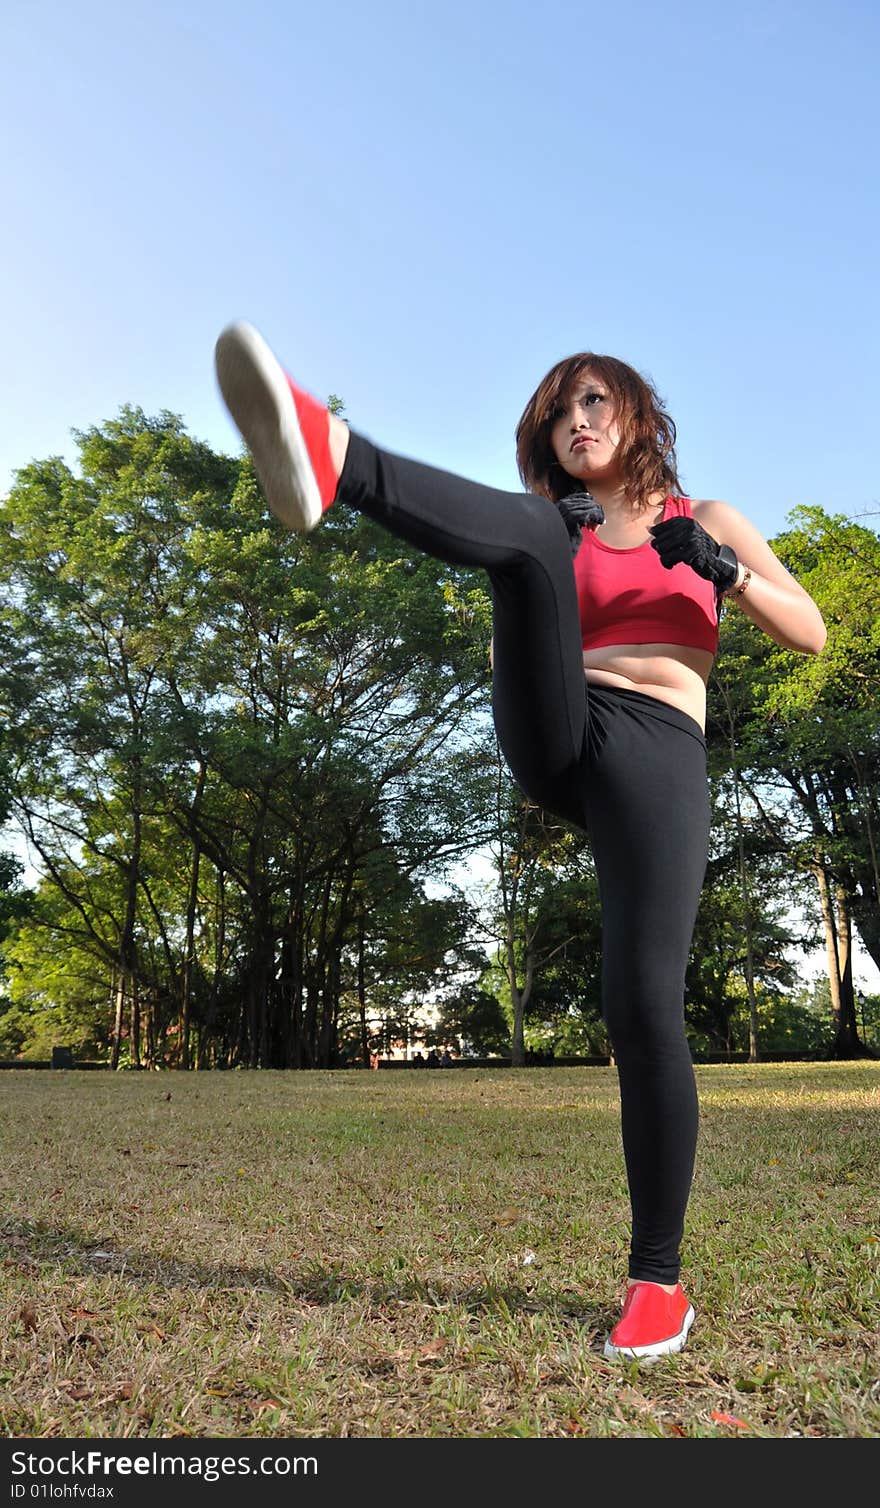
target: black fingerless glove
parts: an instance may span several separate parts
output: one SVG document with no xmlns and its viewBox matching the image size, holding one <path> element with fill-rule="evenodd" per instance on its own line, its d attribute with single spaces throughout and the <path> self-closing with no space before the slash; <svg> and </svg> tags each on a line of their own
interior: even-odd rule
<svg viewBox="0 0 880 1508">
<path fill-rule="evenodd" d="M 580 546 L 583 527 L 594 529 L 605 520 L 604 510 L 588 492 L 579 492 L 567 496 L 556 502 L 556 506 L 567 528 L 571 542 L 572 554 L 576 555 Z"/>
<path fill-rule="evenodd" d="M 700 576 L 714 583 L 719 593 L 727 591 L 737 579 L 738 569 L 737 557 L 731 547 L 720 545 L 693 517 L 674 517 L 650 528 L 652 546 L 660 556 L 663 567 L 670 569 L 677 563 L 686 563 Z"/>
</svg>

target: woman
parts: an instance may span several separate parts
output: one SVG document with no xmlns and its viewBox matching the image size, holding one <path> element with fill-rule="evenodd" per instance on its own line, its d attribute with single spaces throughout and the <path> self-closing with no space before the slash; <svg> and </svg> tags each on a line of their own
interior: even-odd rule
<svg viewBox="0 0 880 1508">
<path fill-rule="evenodd" d="M 493 597 L 493 710 L 500 744 L 513 776 L 532 801 L 587 831 L 597 868 L 603 923 L 603 1011 L 619 1075 L 623 1144 L 632 1210 L 629 1282 L 620 1319 L 605 1344 L 606 1356 L 652 1358 L 682 1350 L 695 1315 L 680 1283 L 680 1246 L 693 1171 L 698 1115 L 695 1081 L 684 1026 L 684 978 L 706 863 L 709 827 L 705 739 L 706 686 L 717 648 L 720 599 L 727 594 L 778 644 L 807 653 L 819 653 L 827 636 L 820 612 L 751 523 L 727 503 L 683 498 L 675 471 L 675 428 L 648 381 L 619 360 L 584 352 L 557 364 L 530 398 L 517 429 L 517 458 L 526 494 L 500 492 L 379 450 L 293 383 L 253 327 L 237 323 L 217 341 L 216 364 L 222 395 L 250 450 L 270 507 L 289 528 L 310 531 L 337 496 L 434 557 L 488 571 Z"/>
</svg>

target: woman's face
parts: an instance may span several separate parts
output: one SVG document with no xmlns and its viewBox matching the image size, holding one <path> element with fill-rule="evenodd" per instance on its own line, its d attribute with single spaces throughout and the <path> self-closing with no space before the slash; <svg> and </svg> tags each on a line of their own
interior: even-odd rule
<svg viewBox="0 0 880 1508">
<path fill-rule="evenodd" d="M 589 481 L 607 477 L 614 468 L 620 435 L 614 404 L 606 385 L 588 371 L 580 373 L 569 391 L 560 401 L 554 414 L 550 436 L 552 448 L 557 461 L 569 475 L 578 480 L 589 490 Z"/>
</svg>

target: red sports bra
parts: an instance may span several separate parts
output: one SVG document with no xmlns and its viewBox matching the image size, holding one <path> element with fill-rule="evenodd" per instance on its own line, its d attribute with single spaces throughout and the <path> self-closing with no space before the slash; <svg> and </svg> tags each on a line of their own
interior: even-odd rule
<svg viewBox="0 0 880 1508">
<path fill-rule="evenodd" d="M 620 549 L 605 544 L 590 529 L 584 529 L 574 564 L 584 650 L 613 645 L 657 642 L 703 649 L 715 655 L 718 647 L 718 618 L 715 585 L 701 577 L 683 561 L 667 570 L 649 540 L 640 546 Z M 664 503 L 663 520 L 676 516 L 693 517 L 689 499 L 670 495 Z"/>
</svg>

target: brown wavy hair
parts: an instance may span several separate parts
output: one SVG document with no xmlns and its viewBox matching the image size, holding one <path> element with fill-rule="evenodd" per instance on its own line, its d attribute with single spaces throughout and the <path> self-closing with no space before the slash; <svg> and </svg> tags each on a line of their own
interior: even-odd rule
<svg viewBox="0 0 880 1508">
<path fill-rule="evenodd" d="M 661 490 L 664 495 L 681 493 L 675 454 L 676 427 L 651 382 L 625 363 L 614 357 L 585 352 L 563 359 L 550 370 L 528 402 L 516 428 L 517 464 L 524 486 L 555 501 L 578 490 L 579 483 L 556 460 L 550 439 L 556 407 L 567 400 L 574 384 L 587 370 L 606 386 L 613 401 L 621 436 L 618 451 L 626 498 L 638 512 L 649 506 L 651 495 Z"/>
</svg>

